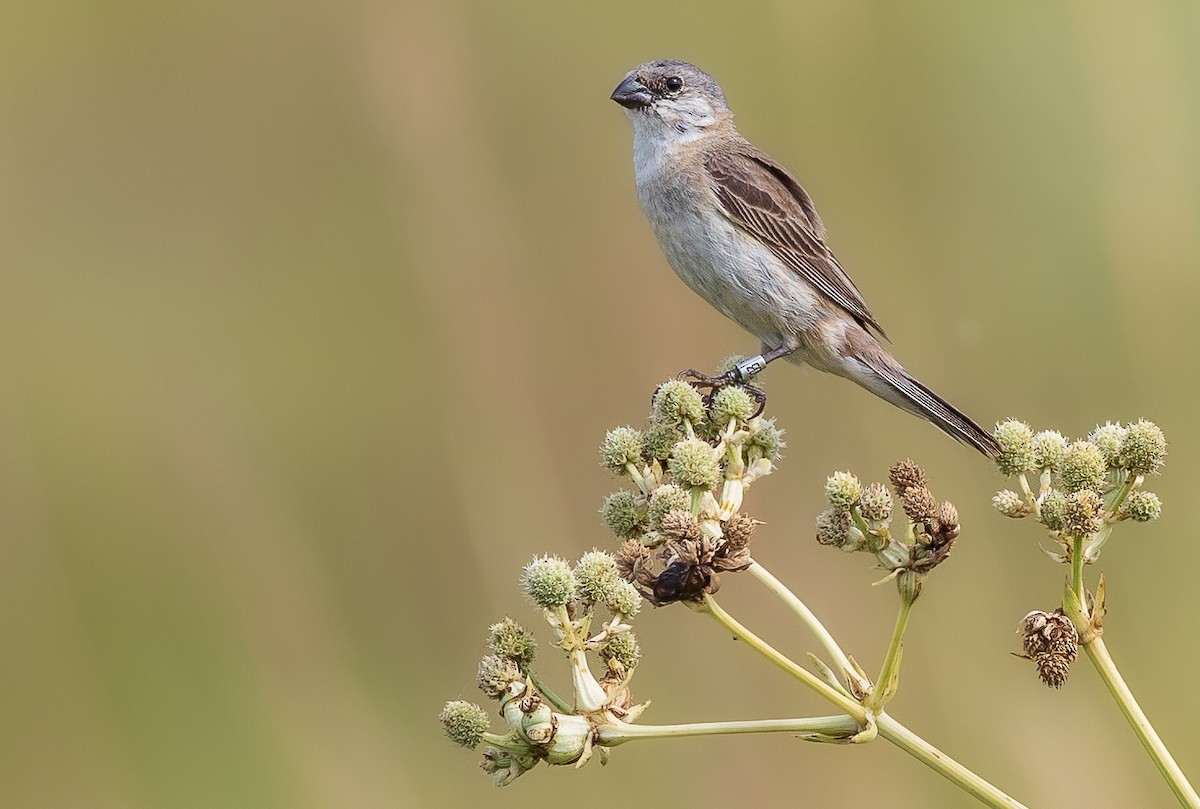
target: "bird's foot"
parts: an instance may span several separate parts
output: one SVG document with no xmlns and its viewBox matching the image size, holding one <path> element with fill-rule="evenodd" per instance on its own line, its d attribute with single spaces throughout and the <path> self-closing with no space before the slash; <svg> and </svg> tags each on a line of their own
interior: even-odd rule
<svg viewBox="0 0 1200 809">
<path fill-rule="evenodd" d="M 706 375 L 694 369 L 688 369 L 678 374 L 677 378 L 687 382 L 697 389 L 701 394 L 706 407 L 710 407 L 713 395 L 722 388 L 732 385 L 739 385 L 757 402 L 757 408 L 751 418 L 761 415 L 765 408 L 767 398 L 764 390 L 750 384 L 746 380 L 763 369 L 766 364 L 763 357 L 759 355 L 738 362 L 734 367 L 722 374 L 715 376 Z"/>
</svg>

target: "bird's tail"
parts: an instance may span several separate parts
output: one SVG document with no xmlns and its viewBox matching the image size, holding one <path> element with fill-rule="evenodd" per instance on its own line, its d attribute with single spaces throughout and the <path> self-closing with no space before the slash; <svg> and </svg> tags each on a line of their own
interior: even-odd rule
<svg viewBox="0 0 1200 809">
<path fill-rule="evenodd" d="M 995 439 L 967 416 L 906 371 L 903 367 L 890 358 L 879 357 L 879 362 L 864 361 L 873 379 L 860 381 L 882 397 L 906 410 L 927 420 L 953 438 L 976 449 L 986 456 L 994 457 L 1000 452 Z"/>
</svg>

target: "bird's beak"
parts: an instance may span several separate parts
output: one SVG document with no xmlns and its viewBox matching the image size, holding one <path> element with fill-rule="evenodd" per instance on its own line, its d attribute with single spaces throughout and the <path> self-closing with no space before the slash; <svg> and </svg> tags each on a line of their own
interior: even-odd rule
<svg viewBox="0 0 1200 809">
<path fill-rule="evenodd" d="M 634 76 L 630 75 L 625 78 L 617 87 L 611 95 L 611 99 L 624 107 L 632 110 L 646 107 L 651 103 L 652 97 L 647 87 L 637 80 Z"/>
</svg>

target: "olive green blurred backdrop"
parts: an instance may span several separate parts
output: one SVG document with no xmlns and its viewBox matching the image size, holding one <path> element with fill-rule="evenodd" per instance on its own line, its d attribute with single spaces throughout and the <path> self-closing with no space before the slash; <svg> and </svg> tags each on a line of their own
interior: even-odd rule
<svg viewBox="0 0 1200 809">
<path fill-rule="evenodd" d="M 537 625 L 515 582 L 533 553 L 577 554 L 608 541 L 595 510 L 614 482 L 596 461 L 604 429 L 641 420 L 656 382 L 687 366 L 707 367 L 754 342 L 695 298 L 669 271 L 635 205 L 628 121 L 607 95 L 631 65 L 666 55 L 695 61 L 721 80 L 744 133 L 795 170 L 818 202 L 836 248 L 912 370 L 984 423 L 1013 415 L 1078 436 L 1105 419 L 1156 418 L 1172 441 L 1161 522 L 1120 531 L 1101 559 L 1110 582 L 1109 646 L 1183 768 L 1200 780 L 1193 504 L 1200 481 L 1200 421 L 1196 415 L 1200 241 L 1200 7 L 1191 2 L 694 2 L 688 3 L 134 2 L 8 3 L 0 30 L 0 802 L 4 807 L 189 807 L 720 806 L 738 802 L 955 808 L 968 799 L 885 742 L 853 748 L 806 745 L 786 736 L 654 742 L 617 749 L 608 768 L 538 770 L 498 791 L 435 721 L 445 699 L 480 699 L 473 678 L 487 624 L 508 614 Z M 771 406 L 790 441 L 780 472 L 753 488 L 747 507 L 763 519 L 755 555 L 794 586 L 868 669 L 880 663 L 896 600 L 865 561 L 815 546 L 811 527 L 825 474 L 842 467 L 876 478 L 899 456 L 914 455 L 963 514 L 964 536 L 916 609 L 894 715 L 1032 806 L 1169 806 L 1171 797 L 1086 664 L 1052 694 L 1013 656 L 1017 620 L 1056 601 L 1063 571 L 1041 557 L 1034 526 L 1005 521 L 987 503 L 1003 480 L 978 456 L 842 381 L 784 366 L 770 371 Z M 638 617 L 645 654 L 634 696 L 653 699 L 646 721 L 675 722 L 826 713 L 826 708 L 702 619 L 677 606 Z M 794 655 L 814 646 L 751 581 L 727 578 L 721 598 Z"/>
</svg>

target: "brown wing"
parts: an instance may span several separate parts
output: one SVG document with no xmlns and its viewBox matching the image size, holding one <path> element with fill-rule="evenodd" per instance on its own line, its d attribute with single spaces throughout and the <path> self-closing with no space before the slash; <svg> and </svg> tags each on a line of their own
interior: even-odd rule
<svg viewBox="0 0 1200 809">
<path fill-rule="evenodd" d="M 824 228 L 807 193 L 783 167 L 747 142 L 711 151 L 706 158 L 705 166 L 713 188 L 727 216 L 737 225 L 769 247 L 778 258 L 802 276 L 804 280 L 865 326 L 869 326 L 885 336 L 859 291 L 824 242 Z"/>
</svg>

